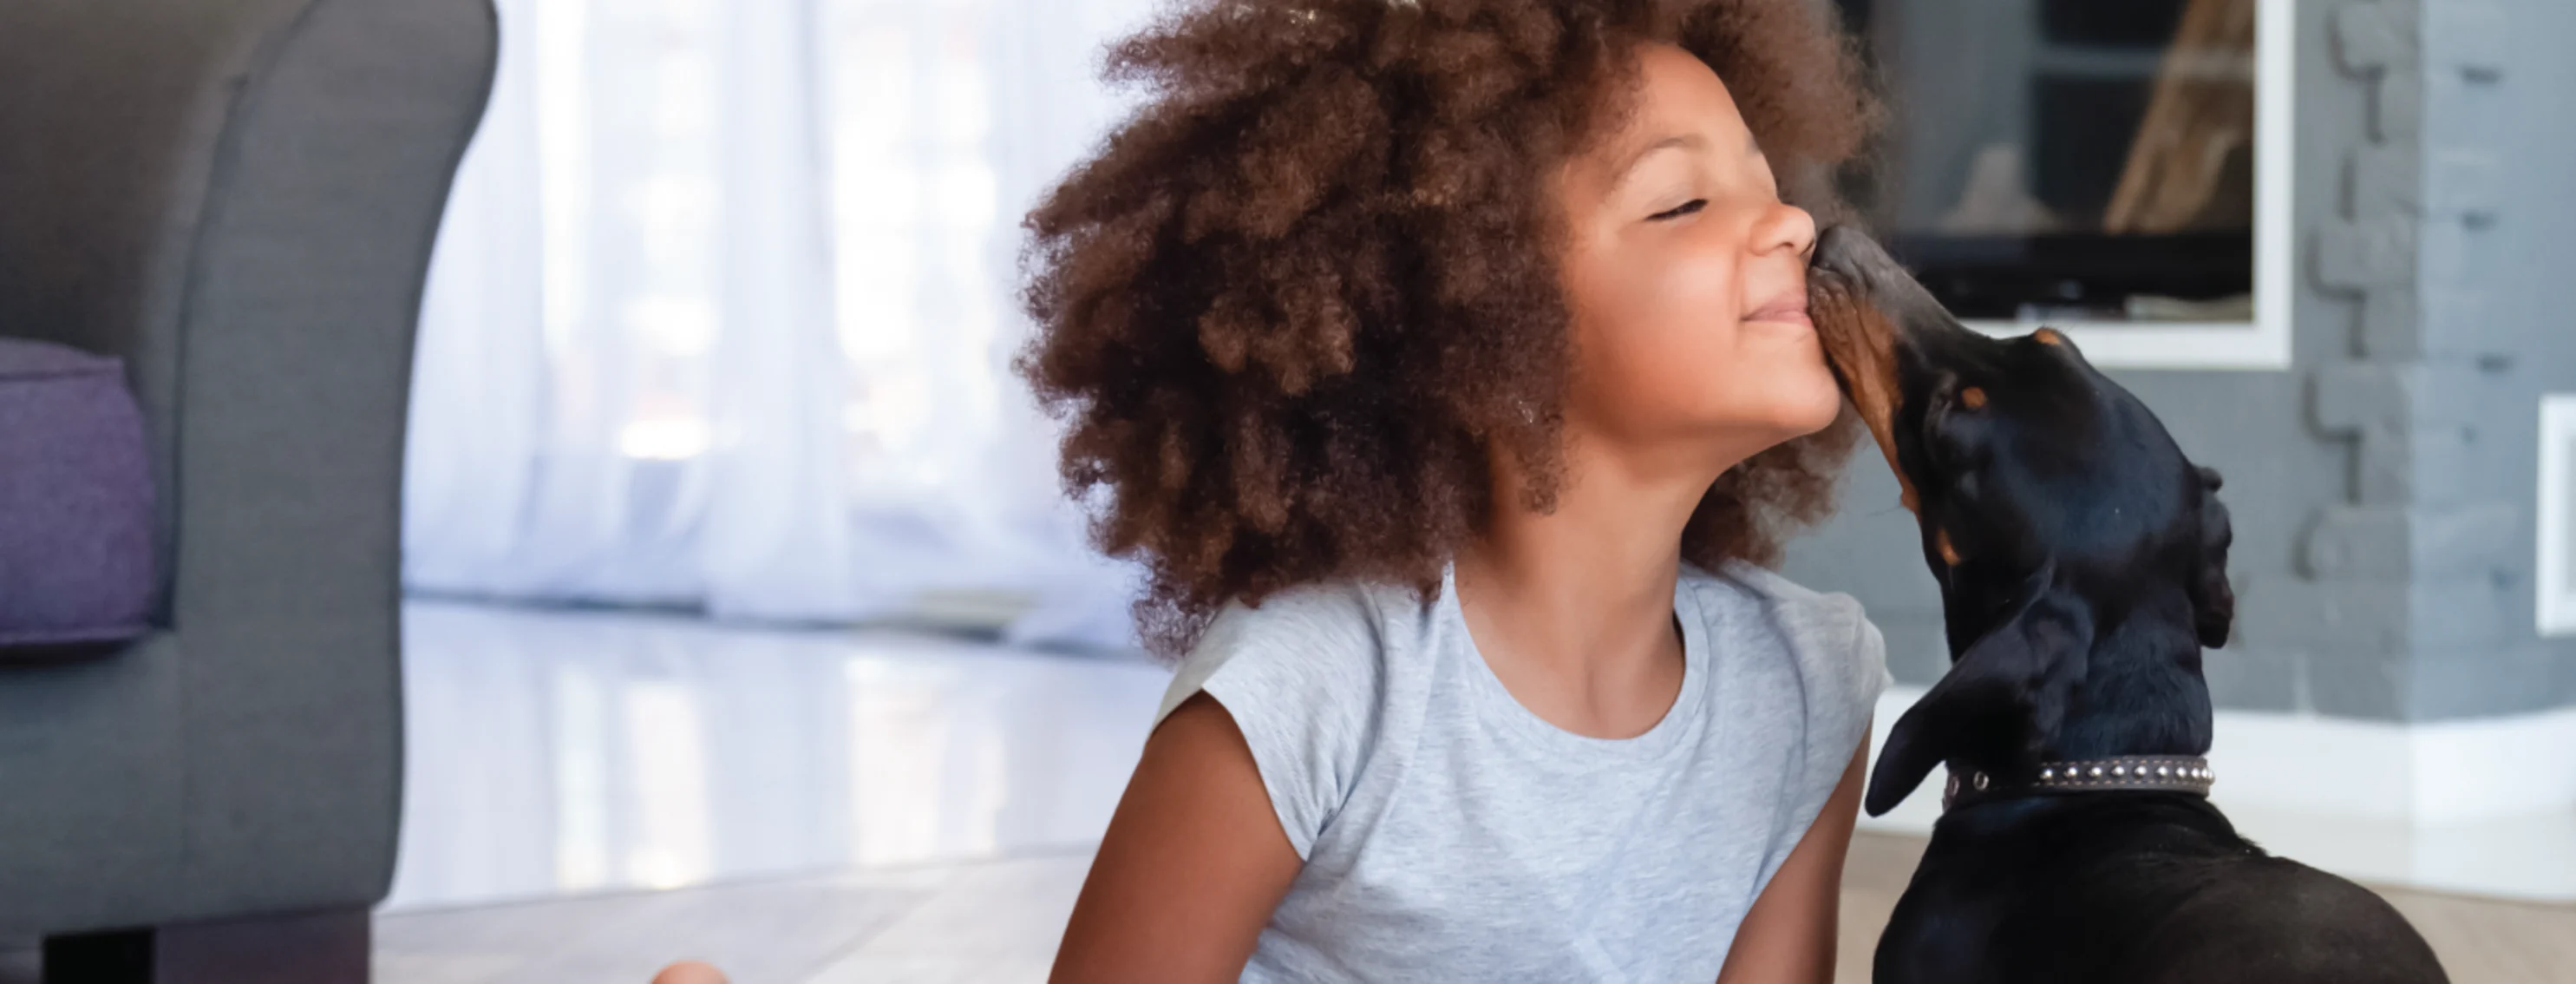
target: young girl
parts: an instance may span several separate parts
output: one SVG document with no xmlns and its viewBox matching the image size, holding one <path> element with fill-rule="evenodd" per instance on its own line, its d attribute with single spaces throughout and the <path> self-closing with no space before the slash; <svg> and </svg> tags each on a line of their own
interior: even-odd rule
<svg viewBox="0 0 2576 984">
<path fill-rule="evenodd" d="M 1886 680 L 1880 637 L 1849 597 L 1812 593 L 1764 570 L 1787 527 L 1821 518 L 1854 435 L 1806 314 L 1805 263 L 1832 168 L 1856 151 L 1874 116 L 1849 50 L 1815 0 L 1192 0 L 1110 52 L 1111 77 L 1150 82 L 1149 100 L 1034 210 L 1028 307 L 1040 329 L 1022 369 L 1071 426 L 1062 462 L 1071 492 L 1098 501 L 1100 545 L 1150 571 L 1138 621 L 1155 649 L 1184 657 L 1065 932 L 1056 981 L 1830 981 L 1840 872 L 1855 816 L 1871 706 Z"/>
<path fill-rule="evenodd" d="M 1815 0 L 1199 0 L 1110 52 L 1111 76 L 1151 83 L 1150 100 L 1029 216 L 1035 272 L 1025 299 L 1041 330 L 1022 367 L 1071 426 L 1062 464 L 1075 494 L 1103 493 L 1098 539 L 1151 572 L 1139 619 L 1156 648 L 1185 656 L 1074 911 L 1054 969 L 1057 981 L 1830 981 L 1841 865 L 1855 817 L 1870 710 L 1886 679 L 1880 637 L 1848 596 L 1814 594 L 1765 570 L 1784 527 L 1821 516 L 1852 435 L 1806 311 L 1805 259 L 1832 167 L 1854 153 L 1874 116 L 1849 49 Z"/>
</svg>

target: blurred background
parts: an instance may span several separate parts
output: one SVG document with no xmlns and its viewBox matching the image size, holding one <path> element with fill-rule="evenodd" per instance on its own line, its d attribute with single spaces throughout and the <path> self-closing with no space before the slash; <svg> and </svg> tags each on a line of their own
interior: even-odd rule
<svg viewBox="0 0 2576 984">
<path fill-rule="evenodd" d="M 182 926 L 234 927 L 352 947 L 384 982 L 640 980 L 673 958 L 710 957 L 748 981 L 1038 980 L 1167 680 L 1129 631 L 1135 570 L 1093 554 L 1054 473 L 1055 431 L 1007 365 L 1029 330 L 1015 302 L 1020 215 L 1121 116 L 1133 95 L 1098 80 L 1101 45 L 1148 22 L 1159 0 L 496 0 L 20 0 L 1 11 L 0 173 L 0 334 L 121 358 L 140 413 L 135 467 L 171 479 L 129 538 L 152 580 L 123 631 L 0 653 L 0 770 L 34 792 L 0 808 L 0 982 L 38 979 L 103 946 L 196 954 Z M 2428 933 L 2461 982 L 2576 979 L 2576 323 L 2558 296 L 2576 262 L 2576 65 L 2548 49 L 2576 32 L 2576 8 L 2553 0 L 1831 0 L 1882 76 L 1894 114 L 1877 169 L 1847 175 L 1844 192 L 1941 300 L 1986 331 L 2059 326 L 2158 412 L 2190 455 L 2226 474 L 2240 624 L 2206 666 L 2218 706 L 2217 801 L 2264 846 L 2382 889 Z M 1792 548 L 1793 579 L 1860 597 L 1891 643 L 1890 722 L 1945 666 L 1937 598 L 1892 481 L 1866 451 L 1847 478 L 1841 516 Z M 1938 805 L 1922 794 L 1859 836 L 1845 893 L 1844 979 L 1856 981 Z M 64 371 L 0 349 L 0 422 L 68 420 L 4 387 Z"/>
</svg>

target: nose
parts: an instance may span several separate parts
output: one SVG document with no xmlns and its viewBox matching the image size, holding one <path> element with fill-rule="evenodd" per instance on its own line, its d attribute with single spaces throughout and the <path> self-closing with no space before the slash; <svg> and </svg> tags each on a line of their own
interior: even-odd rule
<svg viewBox="0 0 2576 984">
<path fill-rule="evenodd" d="M 1757 253 L 1766 255 L 1781 251 L 1793 256 L 1805 256 L 1817 239 L 1817 228 L 1814 218 L 1803 209 L 1785 203 L 1772 206 L 1755 229 L 1755 245 Z"/>
</svg>

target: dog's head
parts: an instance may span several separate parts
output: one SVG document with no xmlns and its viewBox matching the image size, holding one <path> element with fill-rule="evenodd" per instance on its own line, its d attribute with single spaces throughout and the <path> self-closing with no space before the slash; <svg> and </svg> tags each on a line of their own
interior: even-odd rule
<svg viewBox="0 0 2576 984">
<path fill-rule="evenodd" d="M 2200 735 L 2147 736 L 2150 744 L 2206 743 L 2206 693 L 2198 677 L 2199 648 L 2222 646 L 2230 632 L 2235 602 L 2224 572 L 2231 531 L 2216 472 L 2192 465 L 2145 405 L 2100 372 L 2062 335 L 2049 329 L 1999 340 L 1968 330 L 1865 234 L 1837 227 L 1821 234 L 1811 272 L 1812 316 L 1838 377 L 1895 471 L 1920 528 L 1923 556 L 1940 586 L 1953 667 L 1891 730 L 1865 798 L 1872 816 L 1890 810 L 1945 760 L 2007 778 L 2027 778 L 2041 760 L 2149 750 L 2092 747 L 2121 740 L 2098 732 L 2100 726 L 2186 730 L 2195 707 Z"/>
</svg>

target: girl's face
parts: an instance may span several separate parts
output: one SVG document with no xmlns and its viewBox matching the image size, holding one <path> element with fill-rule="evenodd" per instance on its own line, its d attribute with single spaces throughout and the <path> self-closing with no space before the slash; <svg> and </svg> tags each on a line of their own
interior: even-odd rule
<svg viewBox="0 0 2576 984">
<path fill-rule="evenodd" d="M 1569 432 L 1638 451 L 1739 460 L 1774 444 L 1822 429 L 1835 419 L 1841 398 L 1807 314 L 1806 257 L 1817 232 L 1809 214 L 1781 202 L 1774 176 L 1724 84 L 1705 63 L 1679 46 L 1659 44 L 1641 48 L 1643 87 L 1627 126 L 1567 163 L 1556 186 L 1573 235 L 1562 272 L 1572 309 L 1575 364 L 1567 413 Z"/>
</svg>

